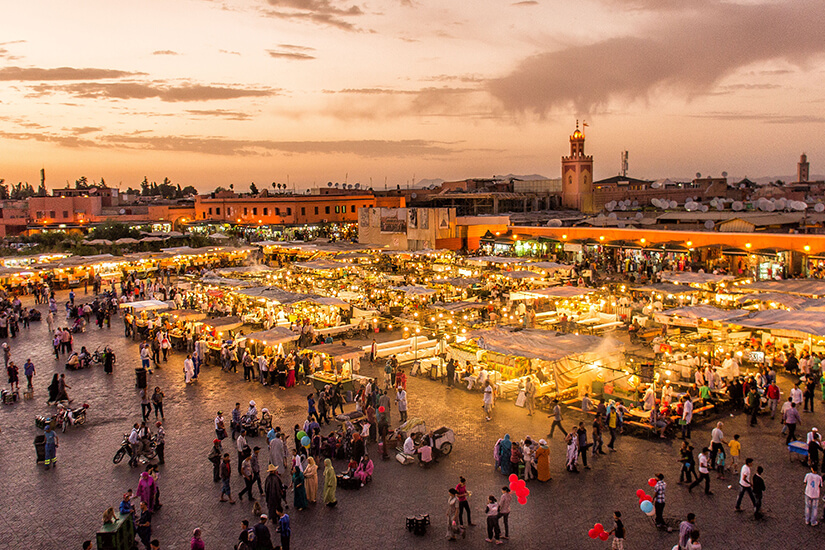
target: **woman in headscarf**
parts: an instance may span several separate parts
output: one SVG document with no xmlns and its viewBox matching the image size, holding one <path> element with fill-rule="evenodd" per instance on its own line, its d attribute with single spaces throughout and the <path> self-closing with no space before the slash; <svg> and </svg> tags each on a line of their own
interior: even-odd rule
<svg viewBox="0 0 825 550">
<path fill-rule="evenodd" d="M 334 507 L 337 503 L 336 497 L 337 479 L 331 460 L 327 458 L 324 463 L 325 467 L 324 474 L 324 484 L 323 503 L 330 507 Z"/>
<path fill-rule="evenodd" d="M 572 431 L 566 436 L 565 441 L 567 447 L 566 466 L 568 471 L 573 472 L 578 472 L 577 465 L 577 458 L 579 453 L 578 446 L 578 437 L 574 431 Z"/>
<path fill-rule="evenodd" d="M 140 480 L 137 488 L 136 495 L 139 499 L 139 501 L 146 502 L 149 512 L 154 512 L 155 502 L 155 482 L 153 477 L 147 472 L 143 472 L 140 476 Z"/>
<path fill-rule="evenodd" d="M 307 460 L 307 464 L 304 471 L 304 482 L 308 501 L 314 503 L 317 501 L 318 478 L 318 468 L 313 457 L 311 455 Z"/>
<path fill-rule="evenodd" d="M 366 483 L 372 477 L 374 469 L 374 465 L 371 459 L 369 459 L 368 455 L 364 454 L 361 461 L 355 471 L 354 476 L 360 480 L 362 488 Z"/>
<path fill-rule="evenodd" d="M 305 486 L 305 477 L 299 468 L 293 466 L 292 473 L 292 480 L 294 492 L 294 505 L 297 510 L 305 510 L 308 506 L 307 496 Z"/>
<path fill-rule="evenodd" d="M 281 480 L 277 473 L 277 467 L 269 463 L 268 470 L 268 475 L 265 481 L 264 492 L 268 509 L 268 512 L 271 517 L 275 517 L 275 512 L 283 510 L 282 503 L 284 499 L 284 489 Z"/>
<path fill-rule="evenodd" d="M 53 403 L 57 401 L 57 398 L 59 386 L 58 374 L 55 373 L 51 382 L 48 388 L 49 396 L 48 403 Z"/>
<path fill-rule="evenodd" d="M 537 475 L 538 480 L 544 482 L 548 481 L 552 479 L 550 475 L 549 460 L 549 449 L 547 443 L 543 438 L 539 442 L 539 447 L 536 449 L 535 456 Z"/>
<path fill-rule="evenodd" d="M 295 386 L 296 379 L 295 370 L 295 358 L 291 353 L 287 359 L 287 367 L 288 371 L 286 383 L 287 388 Z"/>
<path fill-rule="evenodd" d="M 508 477 L 512 470 L 511 465 L 512 443 L 510 439 L 510 435 L 507 433 L 499 444 L 499 460 L 502 474 Z"/>
</svg>

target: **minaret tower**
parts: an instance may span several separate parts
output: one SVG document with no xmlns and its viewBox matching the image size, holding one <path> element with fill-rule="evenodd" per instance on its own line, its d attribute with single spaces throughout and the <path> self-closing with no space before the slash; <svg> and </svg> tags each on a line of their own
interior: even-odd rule
<svg viewBox="0 0 825 550">
<path fill-rule="evenodd" d="M 584 151 L 585 135 L 579 128 L 579 123 L 577 119 L 576 129 L 570 137 L 570 155 L 562 158 L 562 203 L 564 207 L 575 209 L 585 213 L 594 213 L 593 188 L 593 156 L 586 156 Z"/>
<path fill-rule="evenodd" d="M 797 182 L 804 183 L 809 181 L 809 165 L 806 154 L 803 153 L 800 158 L 798 165 Z"/>
</svg>

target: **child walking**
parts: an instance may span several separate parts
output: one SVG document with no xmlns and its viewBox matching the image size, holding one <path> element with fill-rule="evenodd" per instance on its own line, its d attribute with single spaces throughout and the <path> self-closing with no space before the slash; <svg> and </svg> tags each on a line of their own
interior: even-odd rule
<svg viewBox="0 0 825 550">
<path fill-rule="evenodd" d="M 493 542 L 494 538 L 496 544 L 504 544 L 500 539 L 499 510 L 496 498 L 491 494 L 488 498 L 488 503 L 485 509 L 487 520 L 487 535 L 486 542 Z"/>
</svg>

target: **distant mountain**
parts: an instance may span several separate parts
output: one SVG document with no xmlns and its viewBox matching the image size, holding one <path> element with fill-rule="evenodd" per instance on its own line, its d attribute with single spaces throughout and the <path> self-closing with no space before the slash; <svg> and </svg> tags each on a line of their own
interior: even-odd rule
<svg viewBox="0 0 825 550">
<path fill-rule="evenodd" d="M 433 179 L 422 179 L 415 183 L 413 187 L 420 188 L 424 188 L 428 187 L 432 185 L 438 186 L 445 182 L 445 180 L 438 178 Z"/>
<path fill-rule="evenodd" d="M 520 175 L 509 174 L 500 177 L 507 179 L 512 178 L 525 181 L 538 180 L 552 179 L 545 176 L 536 174 L 526 175 Z"/>
</svg>

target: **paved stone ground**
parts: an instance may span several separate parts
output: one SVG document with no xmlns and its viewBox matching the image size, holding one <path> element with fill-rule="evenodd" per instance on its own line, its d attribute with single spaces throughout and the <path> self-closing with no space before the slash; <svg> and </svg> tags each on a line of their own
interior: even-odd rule
<svg viewBox="0 0 825 550">
<path fill-rule="evenodd" d="M 64 371 L 63 362 L 54 361 L 45 323 L 34 324 L 30 330 L 11 342 L 13 360 L 21 365 L 29 355 L 36 363 L 35 400 L 0 407 L 0 511 L 0 548 L 55 549 L 80 548 L 81 541 L 92 538 L 105 508 L 117 505 L 124 490 L 137 485 L 138 471 L 111 462 L 123 434 L 140 415 L 133 370 L 138 364 L 136 343 L 123 337 L 122 322 L 115 320 L 111 329 L 93 329 L 75 337 L 76 346 L 86 345 L 89 350 L 111 344 L 119 358 L 112 377 L 105 376 L 100 367 L 77 372 Z M 612 510 L 622 510 L 628 531 L 627 549 L 671 549 L 677 535 L 656 530 L 650 519 L 639 511 L 635 494 L 655 472 L 664 472 L 668 486 L 666 516 L 680 518 L 691 511 L 696 513 L 704 547 L 734 549 L 815 547 L 825 539 L 821 528 L 805 527 L 802 517 L 804 467 L 785 452 L 777 423 L 760 417 L 760 426 L 750 429 L 741 415 L 724 419 L 726 436 L 740 432 L 744 456 L 752 456 L 766 468 L 765 521 L 753 521 L 747 501 L 744 513 L 735 514 L 736 482 L 732 475 L 725 483 L 712 478 L 713 497 L 687 493 L 678 481 L 678 442 L 621 437 L 616 452 L 593 460 L 593 469 L 575 475 L 564 472 L 564 448 L 560 436 L 551 441 L 551 483 L 529 482 L 531 493 L 526 506 L 513 505 L 510 545 L 526 548 L 607 548 L 609 543 L 590 540 L 585 533 L 596 521 L 610 526 Z M 517 438 L 546 436 L 550 422 L 544 413 L 531 417 L 508 401 L 500 403 L 491 422 L 483 421 L 480 394 L 458 390 L 448 391 L 438 382 L 413 378 L 408 383 L 410 415 L 423 417 L 431 427 L 446 425 L 455 430 L 458 440 L 451 455 L 429 470 L 376 460 L 375 481 L 360 491 L 338 491 L 339 505 L 334 511 L 318 505 L 306 512 L 292 511 L 293 548 L 340 548 L 353 541 L 368 547 L 484 547 L 483 506 L 487 494 L 498 494 L 506 479 L 492 470 L 492 446 L 506 432 Z M 250 504 L 218 504 L 219 486 L 211 481 L 211 464 L 205 459 L 214 437 L 212 420 L 218 408 L 228 413 L 235 403 L 253 399 L 273 412 L 276 423 L 287 429 L 304 418 L 306 389 L 281 391 L 243 382 L 241 374 L 226 374 L 215 368 L 203 369 L 199 383 L 184 387 L 181 355 L 177 354 L 150 377 L 149 387 L 160 386 L 166 395 L 167 460 L 160 479 L 162 509 L 153 520 L 153 533 L 167 549 L 185 549 L 193 527 L 202 527 L 207 549 L 232 548 L 242 519 L 252 517 Z M 48 472 L 35 463 L 33 416 L 51 410 L 45 403 L 46 389 L 53 372 L 66 372 L 74 403 L 89 402 L 88 423 L 60 435 L 59 466 Z M 479 526 L 470 529 L 466 540 L 450 543 L 444 540 L 446 489 L 455 485 L 460 474 L 468 478 L 473 516 Z M 426 537 L 415 537 L 404 529 L 404 517 L 414 513 L 429 513 L 434 523 Z M 816 414 L 804 414 L 803 434 L 814 421 L 824 427 L 821 404 Z M 710 424 L 694 431 L 695 446 L 700 448 L 709 438 Z M 233 476 L 233 490 L 236 495 L 243 483 Z M 569 427 L 577 417 L 568 412 L 564 424 Z M 378 373 L 378 368 L 367 365 L 361 373 Z M 262 444 L 261 461 L 266 464 L 267 450 Z"/>
</svg>

